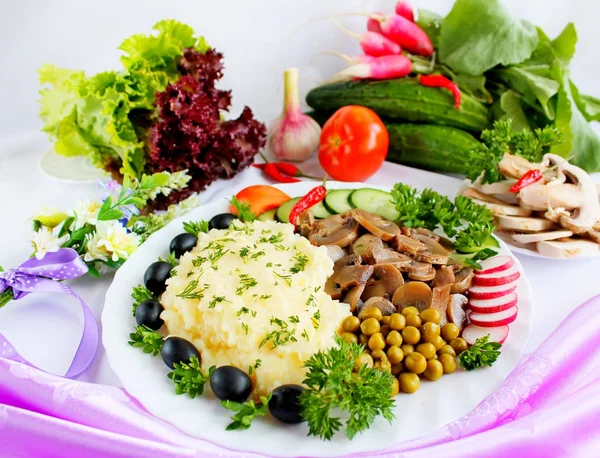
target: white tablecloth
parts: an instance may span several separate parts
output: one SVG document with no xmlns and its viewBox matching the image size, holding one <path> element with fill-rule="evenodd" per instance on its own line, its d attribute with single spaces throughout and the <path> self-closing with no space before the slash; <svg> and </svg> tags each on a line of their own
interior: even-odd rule
<svg viewBox="0 0 600 458">
<path fill-rule="evenodd" d="M 15 267 L 27 259 L 31 252 L 26 221 L 43 205 L 71 208 L 76 199 L 98 197 L 99 189 L 95 184 L 69 184 L 46 176 L 36 167 L 40 154 L 50 146 L 43 135 L 34 133 L 0 145 L 0 200 L 1 204 L 0 237 L 0 264 L 5 268 Z M 54 372 L 65 370 L 75 350 L 81 328 L 81 314 L 74 300 L 64 295 L 35 294 L 18 301 L 12 301 L 0 310 L 0 330 L 15 346 L 22 355 L 41 368 Z M 600 270 L 600 258 L 565 261 L 553 261 L 518 255 L 532 285 L 535 308 L 533 332 L 526 351 L 531 352 L 556 328 L 566 315 L 587 299 L 600 293 L 598 274 Z M 86 277 L 73 282 L 73 287 L 89 305 L 99 321 L 104 301 L 104 295 L 112 279 L 112 274 L 98 279 Z M 231 195 L 232 190 L 251 184 L 267 182 L 257 169 L 251 168 L 232 180 L 215 183 L 201 195 L 202 204 L 218 197 Z M 108 365 L 104 352 L 101 348 L 92 366 L 80 379 L 118 385 L 119 381 Z M 392 186 L 410 171 L 387 162 L 367 183 Z M 458 189 L 461 180 L 431 173 L 431 181 L 422 184 L 450 194 Z M 317 174 L 319 170 L 314 160 L 304 166 L 306 171 Z"/>
</svg>

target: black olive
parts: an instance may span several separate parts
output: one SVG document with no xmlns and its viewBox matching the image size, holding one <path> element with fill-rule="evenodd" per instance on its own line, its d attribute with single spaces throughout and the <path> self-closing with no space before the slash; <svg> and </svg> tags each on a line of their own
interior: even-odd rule
<svg viewBox="0 0 600 458">
<path fill-rule="evenodd" d="M 172 268 L 171 264 L 162 261 L 158 261 L 149 266 L 144 275 L 144 284 L 149 290 L 157 296 L 163 293 L 166 289 L 166 281 L 170 276 L 170 272 Z"/>
<path fill-rule="evenodd" d="M 240 403 L 245 402 L 252 390 L 252 383 L 248 375 L 243 371 L 233 366 L 221 366 L 216 369 L 210 377 L 210 381 L 211 389 L 218 398 L 222 400 L 228 400 Z"/>
<path fill-rule="evenodd" d="M 137 324 L 140 326 L 145 326 L 153 330 L 159 330 L 165 322 L 160 317 L 160 315 L 164 309 L 158 301 L 154 299 L 150 299 L 145 301 L 144 301 L 138 305 L 135 316 Z"/>
<path fill-rule="evenodd" d="M 178 337 L 169 337 L 164 342 L 161 349 L 161 355 L 163 360 L 168 367 L 172 369 L 174 368 L 173 364 L 176 363 L 180 364 L 181 363 L 189 364 L 192 357 L 196 356 L 200 362 L 200 354 L 194 345 L 185 339 Z"/>
<path fill-rule="evenodd" d="M 268 405 L 271 415 L 278 420 L 284 423 L 295 424 L 304 421 L 300 414 L 300 407 L 298 403 L 298 399 L 300 395 L 304 390 L 303 386 L 289 384 L 281 386 L 273 390 L 271 398 Z"/>
<path fill-rule="evenodd" d="M 177 259 L 178 259 L 184 254 L 192 250 L 196 245 L 198 238 L 192 234 L 188 233 L 182 233 L 174 238 L 170 243 L 169 252 L 174 254 Z"/>
<path fill-rule="evenodd" d="M 238 219 L 237 215 L 229 213 L 223 213 L 215 216 L 209 221 L 209 229 L 228 229 L 232 221 Z"/>
</svg>

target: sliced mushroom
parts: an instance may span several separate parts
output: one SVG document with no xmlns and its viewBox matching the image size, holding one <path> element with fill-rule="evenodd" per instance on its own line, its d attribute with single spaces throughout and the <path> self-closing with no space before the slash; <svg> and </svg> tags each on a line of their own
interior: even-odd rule
<svg viewBox="0 0 600 458">
<path fill-rule="evenodd" d="M 505 204 L 505 202 L 489 194 L 484 193 L 472 187 L 469 187 L 462 192 L 462 195 L 469 198 L 474 199 L 488 203 L 503 205 Z"/>
<path fill-rule="evenodd" d="M 568 239 L 565 241 L 559 240 L 538 242 L 536 245 L 537 251 L 542 255 L 554 258 L 569 258 L 589 255 L 594 254 L 600 251 L 600 245 L 592 241 L 580 239 L 576 240 Z"/>
<path fill-rule="evenodd" d="M 352 244 L 352 249 L 355 254 L 360 255 L 365 262 L 371 264 L 375 263 L 375 253 L 379 251 L 384 249 L 384 245 L 381 239 L 373 234 L 368 233 L 361 236 Z"/>
<path fill-rule="evenodd" d="M 467 323 L 467 318 L 465 308 L 467 306 L 468 300 L 464 295 L 460 294 L 452 294 L 449 299 L 447 307 L 447 311 L 446 315 L 449 322 L 454 323 L 459 329 L 461 331 Z"/>
<path fill-rule="evenodd" d="M 467 291 L 472 285 L 473 281 L 474 273 L 472 269 L 466 267 L 462 267 L 457 271 L 455 273 L 455 283 L 452 284 L 451 291 L 452 294 L 461 294 Z"/>
<path fill-rule="evenodd" d="M 569 212 L 562 208 L 554 208 L 544 213 L 544 217 L 547 219 L 556 223 L 560 223 L 561 217 L 564 216 L 570 216 Z"/>
<path fill-rule="evenodd" d="M 597 192 L 596 185 L 590 175 L 582 169 L 566 162 L 559 163 L 557 172 L 563 174 L 566 178 L 571 180 L 581 191 L 583 196 L 583 204 L 578 208 L 569 216 L 562 216 L 560 222 L 562 226 L 576 234 L 584 233 L 590 230 L 597 223 L 600 218 L 600 204 Z"/>
<path fill-rule="evenodd" d="M 515 233 L 511 235 L 512 239 L 518 243 L 523 244 L 534 243 L 542 241 L 554 240 L 559 239 L 565 237 L 569 237 L 573 235 L 571 231 L 562 230 L 564 231 L 537 232 L 539 233 L 523 234 Z"/>
<path fill-rule="evenodd" d="M 419 271 L 411 273 L 408 273 L 408 277 L 412 280 L 424 282 L 433 280 L 434 279 L 436 275 L 436 271 L 434 267 L 432 265 L 428 264 L 429 265 L 429 269 L 425 271 Z"/>
<path fill-rule="evenodd" d="M 405 255 L 389 249 L 378 250 L 378 251 L 374 253 L 375 263 L 378 264 L 390 264 L 398 268 L 402 272 L 407 272 L 415 261 L 411 258 Z"/>
<path fill-rule="evenodd" d="M 533 164 L 526 159 L 522 157 L 506 153 L 498 164 L 498 171 L 503 175 L 507 177 L 518 179 L 520 178 L 527 172 L 538 167 L 539 165 Z"/>
<path fill-rule="evenodd" d="M 595 230 L 591 230 L 586 233 L 586 237 L 595 242 L 600 244 L 600 232 Z"/>
<path fill-rule="evenodd" d="M 377 308 L 381 311 L 383 316 L 389 316 L 396 312 L 397 310 L 393 303 L 389 300 L 385 298 L 381 297 L 373 297 L 365 301 L 359 312 L 358 317 L 360 319 L 362 319 L 366 310 L 373 307 Z"/>
<path fill-rule="evenodd" d="M 454 268 L 451 266 L 444 266 L 436 271 L 436 274 L 433 281 L 433 286 L 443 286 L 447 284 L 451 284 L 456 281 L 455 276 Z"/>
<path fill-rule="evenodd" d="M 519 192 L 518 197 L 520 204 L 524 205 L 528 208 L 538 211 L 546 211 L 552 208 L 562 208 L 570 210 L 583 206 L 584 200 L 584 195 L 581 189 L 576 185 L 568 183 L 556 183 L 550 182 L 546 184 L 534 183 L 522 188 Z"/>
<path fill-rule="evenodd" d="M 414 234 L 418 234 L 425 235 L 434 239 L 439 242 L 440 236 L 436 234 L 432 231 L 428 229 L 424 228 L 414 228 L 402 227 L 401 230 L 402 235 L 404 235 L 408 237 L 410 237 Z"/>
<path fill-rule="evenodd" d="M 405 257 L 408 259 L 408 263 L 402 264 L 397 266 L 400 271 L 405 273 L 426 276 L 430 276 L 432 269 L 435 274 L 435 270 L 431 264 L 424 262 L 418 261 L 408 257 Z"/>
<path fill-rule="evenodd" d="M 363 293 L 362 294 L 361 298 L 364 302 L 373 297 L 384 297 L 388 299 L 392 297 L 397 289 L 404 284 L 404 280 L 400 271 L 395 266 L 381 264 L 383 265 L 375 265 L 371 277 L 368 281 Z"/>
<path fill-rule="evenodd" d="M 315 222 L 308 236 L 309 241 L 314 245 L 320 246 L 323 245 L 337 245 L 343 248 L 354 242 L 358 236 L 359 226 L 358 222 L 352 217 L 345 215 L 335 215 Z"/>
<path fill-rule="evenodd" d="M 398 235 L 391 243 L 398 252 L 413 255 L 419 252 L 427 250 L 427 246 L 423 243 L 416 239 L 405 235 Z"/>
<path fill-rule="evenodd" d="M 439 312 L 441 317 L 445 317 L 447 309 L 450 298 L 451 288 L 451 284 L 446 284 L 448 285 L 434 287 L 432 291 L 432 298 L 431 307 Z"/>
<path fill-rule="evenodd" d="M 537 232 L 550 230 L 554 228 L 555 224 L 550 220 L 542 218 L 528 217 L 508 216 L 496 215 L 497 226 L 501 229 L 506 230 L 512 230 L 522 232 Z"/>
<path fill-rule="evenodd" d="M 431 238 L 420 234 L 415 234 L 413 237 L 427 246 L 427 249 L 414 254 L 415 259 L 419 261 L 426 262 L 433 264 L 448 264 L 449 255 L 448 251 L 438 242 Z"/>
<path fill-rule="evenodd" d="M 346 256 L 346 252 L 340 246 L 336 245 L 326 245 L 328 255 L 334 262 Z"/>
<path fill-rule="evenodd" d="M 511 179 L 505 180 L 490 184 L 482 184 L 479 178 L 473 185 L 476 189 L 488 195 L 502 195 L 510 193 L 510 188 L 518 181 L 515 179 Z"/>
<path fill-rule="evenodd" d="M 385 241 L 391 240 L 395 237 L 400 234 L 400 228 L 394 223 L 386 220 L 374 214 L 364 211 L 365 210 L 354 209 L 349 212 L 350 216 L 357 220 L 359 224 L 371 233 Z"/>
<path fill-rule="evenodd" d="M 432 300 L 432 292 L 429 286 L 425 283 L 418 281 L 411 281 L 399 287 L 393 296 L 392 301 L 398 311 L 400 311 L 404 308 L 410 306 L 414 306 L 420 311 L 430 307 Z"/>
<path fill-rule="evenodd" d="M 299 218 L 300 234 L 305 237 L 307 237 L 314 224 L 315 220 L 312 212 L 308 211 L 303 211 L 305 212 L 300 213 Z"/>
<path fill-rule="evenodd" d="M 365 283 L 359 284 L 351 288 L 346 294 L 342 302 L 346 303 L 350 306 L 350 310 L 352 313 L 356 309 L 359 304 L 361 300 L 361 296 L 365 288 Z"/>
<path fill-rule="evenodd" d="M 499 204 L 482 201 L 478 199 L 472 199 L 476 204 L 480 205 L 485 206 L 495 215 L 523 216 L 530 216 L 532 212 L 532 209 L 523 208 L 517 205 L 510 205 L 503 202 Z"/>
<path fill-rule="evenodd" d="M 349 287 L 357 284 L 364 283 L 368 280 L 370 273 L 363 281 L 358 281 L 369 272 L 365 272 L 363 268 L 371 268 L 370 271 L 372 274 L 372 266 L 361 266 L 362 260 L 360 256 L 354 255 L 348 255 L 334 262 L 334 273 L 328 279 L 325 285 L 325 291 L 334 299 L 340 299 L 344 291 Z"/>
<path fill-rule="evenodd" d="M 593 230 L 598 231 L 600 231 L 600 221 L 599 221 L 593 226 Z"/>
</svg>

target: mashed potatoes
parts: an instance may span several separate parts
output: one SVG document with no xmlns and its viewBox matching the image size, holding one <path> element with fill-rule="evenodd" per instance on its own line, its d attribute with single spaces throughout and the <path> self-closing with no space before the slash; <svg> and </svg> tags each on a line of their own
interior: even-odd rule
<svg viewBox="0 0 600 458">
<path fill-rule="evenodd" d="M 193 251 L 182 256 L 175 275 L 167 281 L 168 288 L 160 300 L 166 310 L 161 315 L 170 334 L 182 337 L 193 343 L 201 353 L 202 367 L 206 371 L 212 366 L 232 365 L 252 374 L 255 395 L 265 395 L 281 384 L 300 384 L 304 378 L 303 362 L 319 350 L 334 346 L 333 338 L 344 318 L 350 314 L 348 306 L 333 299 L 323 291 L 326 280 L 333 273 L 333 263 L 328 256 L 326 248 L 313 246 L 305 238 L 294 235 L 292 225 L 257 221 L 244 225 L 239 223 L 227 230 L 213 230 L 206 234 L 200 234 L 197 246 Z"/>
</svg>

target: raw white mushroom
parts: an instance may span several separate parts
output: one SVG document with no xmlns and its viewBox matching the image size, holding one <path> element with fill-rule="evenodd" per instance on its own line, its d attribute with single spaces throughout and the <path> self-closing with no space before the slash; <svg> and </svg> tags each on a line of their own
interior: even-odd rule
<svg viewBox="0 0 600 458">
<path fill-rule="evenodd" d="M 536 244 L 537 251 L 544 256 L 555 258 L 570 258 L 594 254 L 600 251 L 600 244 L 585 240 L 567 240 L 565 241 L 543 241 Z"/>
<path fill-rule="evenodd" d="M 542 218 L 529 217 L 509 216 L 499 215 L 496 217 L 499 228 L 506 230 L 512 230 L 522 232 L 537 232 L 550 230 L 556 226 L 552 221 Z"/>
<path fill-rule="evenodd" d="M 580 186 L 573 184 L 550 182 L 548 184 L 534 183 L 527 186 L 521 189 L 518 196 L 519 202 L 527 208 L 537 211 L 546 211 L 550 208 L 555 208 L 560 207 L 569 210 L 581 207 L 584 203 L 584 194 Z"/>
<path fill-rule="evenodd" d="M 534 164 L 522 157 L 513 155 L 506 153 L 498 165 L 498 169 L 501 174 L 507 177 L 518 179 L 522 177 L 527 172 L 530 170 L 540 168 L 540 164 Z"/>
<path fill-rule="evenodd" d="M 598 197 L 596 185 L 590 175 L 582 169 L 578 167 L 565 162 L 558 165 L 558 174 L 564 174 L 566 178 L 570 178 L 582 191 L 584 201 L 582 205 L 578 208 L 569 216 L 563 215 L 560 220 L 561 225 L 577 234 L 584 233 L 590 230 L 597 223 L 600 218 L 600 203 Z"/>
<path fill-rule="evenodd" d="M 477 204 L 486 206 L 494 215 L 526 216 L 531 215 L 532 211 L 515 205 L 510 205 L 503 203 L 499 203 L 501 204 L 487 202 L 477 199 L 471 199 Z"/>
<path fill-rule="evenodd" d="M 544 241 L 554 240 L 562 238 L 566 238 L 572 236 L 573 234 L 571 231 L 563 230 L 562 231 L 558 231 L 542 232 L 526 234 L 515 233 L 511 235 L 512 239 L 518 243 L 523 244 L 534 243 Z"/>
</svg>

